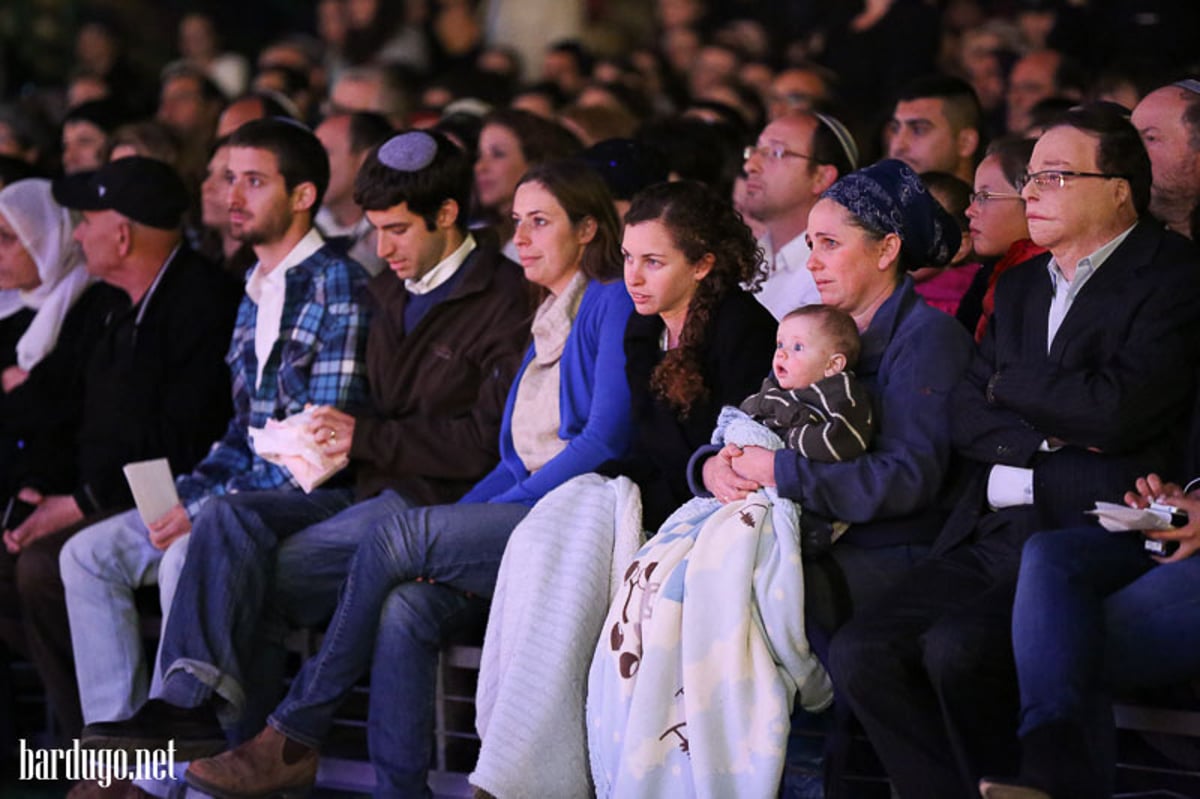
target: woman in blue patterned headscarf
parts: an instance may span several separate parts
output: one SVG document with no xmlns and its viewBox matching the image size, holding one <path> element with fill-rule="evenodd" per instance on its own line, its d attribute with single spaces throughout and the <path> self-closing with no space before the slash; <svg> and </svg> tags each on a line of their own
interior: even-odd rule
<svg viewBox="0 0 1200 799">
<path fill-rule="evenodd" d="M 777 485 L 780 495 L 799 502 L 806 531 L 820 526 L 819 517 L 852 523 L 826 555 L 806 563 L 806 603 L 814 647 L 820 649 L 822 638 L 891 585 L 917 558 L 941 527 L 933 503 L 943 483 L 952 448 L 947 403 L 950 388 L 959 380 L 973 349 L 969 335 L 954 319 L 927 306 L 915 293 L 907 268 L 947 263 L 960 244 L 959 228 L 930 195 L 908 165 L 889 159 L 845 176 L 826 191 L 809 215 L 807 235 L 812 251 L 808 265 L 824 303 L 851 314 L 860 329 L 863 348 L 856 374 L 870 390 L 880 433 L 872 449 L 861 457 L 840 463 L 816 463 L 785 449 L 774 453 L 752 446 L 732 458 L 698 456 L 704 487 L 724 502 L 737 500 L 762 485 Z"/>
<path fill-rule="evenodd" d="M 824 302 L 850 312 L 863 330 L 877 305 L 872 302 L 890 297 L 901 276 L 911 268 L 946 265 L 960 245 L 959 227 L 930 194 L 912 169 L 898 160 L 886 160 L 847 175 L 828 189 L 810 214 L 808 234 L 813 253 L 809 267 Z M 828 235 L 846 224 L 863 235 Z"/>
</svg>

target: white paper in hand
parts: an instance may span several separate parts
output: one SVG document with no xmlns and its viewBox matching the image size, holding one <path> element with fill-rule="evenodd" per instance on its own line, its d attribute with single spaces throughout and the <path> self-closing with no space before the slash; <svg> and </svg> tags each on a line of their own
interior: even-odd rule
<svg viewBox="0 0 1200 799">
<path fill-rule="evenodd" d="M 1169 517 L 1163 515 L 1150 509 L 1137 509 L 1118 504 L 1097 501 L 1094 509 L 1086 513 L 1096 516 L 1102 527 L 1111 532 L 1157 530 L 1166 530 L 1172 527 Z"/>
<path fill-rule="evenodd" d="M 296 480 L 305 493 L 309 493 L 349 464 L 349 459 L 344 454 L 335 458 L 326 457 L 308 429 L 312 419 L 313 409 L 307 409 L 282 421 L 269 419 L 264 428 L 249 428 L 248 433 L 255 452 L 264 459 L 287 469 Z"/>
<path fill-rule="evenodd" d="M 178 496 L 167 458 L 128 463 L 123 469 L 142 520 L 148 526 L 159 519 L 180 502 Z"/>
</svg>

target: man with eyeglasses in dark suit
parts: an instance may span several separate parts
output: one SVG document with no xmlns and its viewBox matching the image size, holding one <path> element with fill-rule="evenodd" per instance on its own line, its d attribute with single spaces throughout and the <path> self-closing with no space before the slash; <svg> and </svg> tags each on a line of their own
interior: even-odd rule
<svg viewBox="0 0 1200 799">
<path fill-rule="evenodd" d="M 1031 238 L 1050 252 L 1009 270 L 998 281 L 994 314 L 975 359 L 951 401 L 955 447 L 966 462 L 955 506 L 929 557 L 875 607 L 859 614 L 832 641 L 831 673 L 873 742 L 899 794 L 904 797 L 976 796 L 980 776 L 1017 772 L 1017 687 L 1009 629 L 1022 545 L 1036 531 L 1079 526 L 1096 499 L 1117 500 L 1138 475 L 1173 466 L 1192 403 L 1200 316 L 1200 252 L 1148 216 L 1151 164 L 1132 124 L 1112 106 L 1095 105 L 1069 111 L 1038 140 L 1021 183 Z"/>
</svg>

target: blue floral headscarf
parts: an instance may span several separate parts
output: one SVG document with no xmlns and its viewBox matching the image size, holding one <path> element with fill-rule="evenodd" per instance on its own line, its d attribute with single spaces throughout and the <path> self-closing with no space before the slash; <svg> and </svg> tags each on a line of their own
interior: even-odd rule
<svg viewBox="0 0 1200 799">
<path fill-rule="evenodd" d="M 961 244 L 961 232 L 956 222 L 930 194 L 918 176 L 909 166 L 898 160 L 887 159 L 844 176 L 823 193 L 822 197 L 833 200 L 844 207 L 868 228 L 894 234 L 900 238 L 905 262 L 909 267 L 942 266 L 949 262 Z"/>
</svg>

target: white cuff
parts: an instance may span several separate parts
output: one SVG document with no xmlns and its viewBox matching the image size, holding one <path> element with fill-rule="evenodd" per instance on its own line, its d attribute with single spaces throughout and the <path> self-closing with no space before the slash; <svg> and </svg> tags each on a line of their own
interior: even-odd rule
<svg viewBox="0 0 1200 799">
<path fill-rule="evenodd" d="M 988 504 L 994 509 L 1033 504 L 1033 469 L 999 465 L 994 465 L 989 473 L 987 489 Z"/>
</svg>

